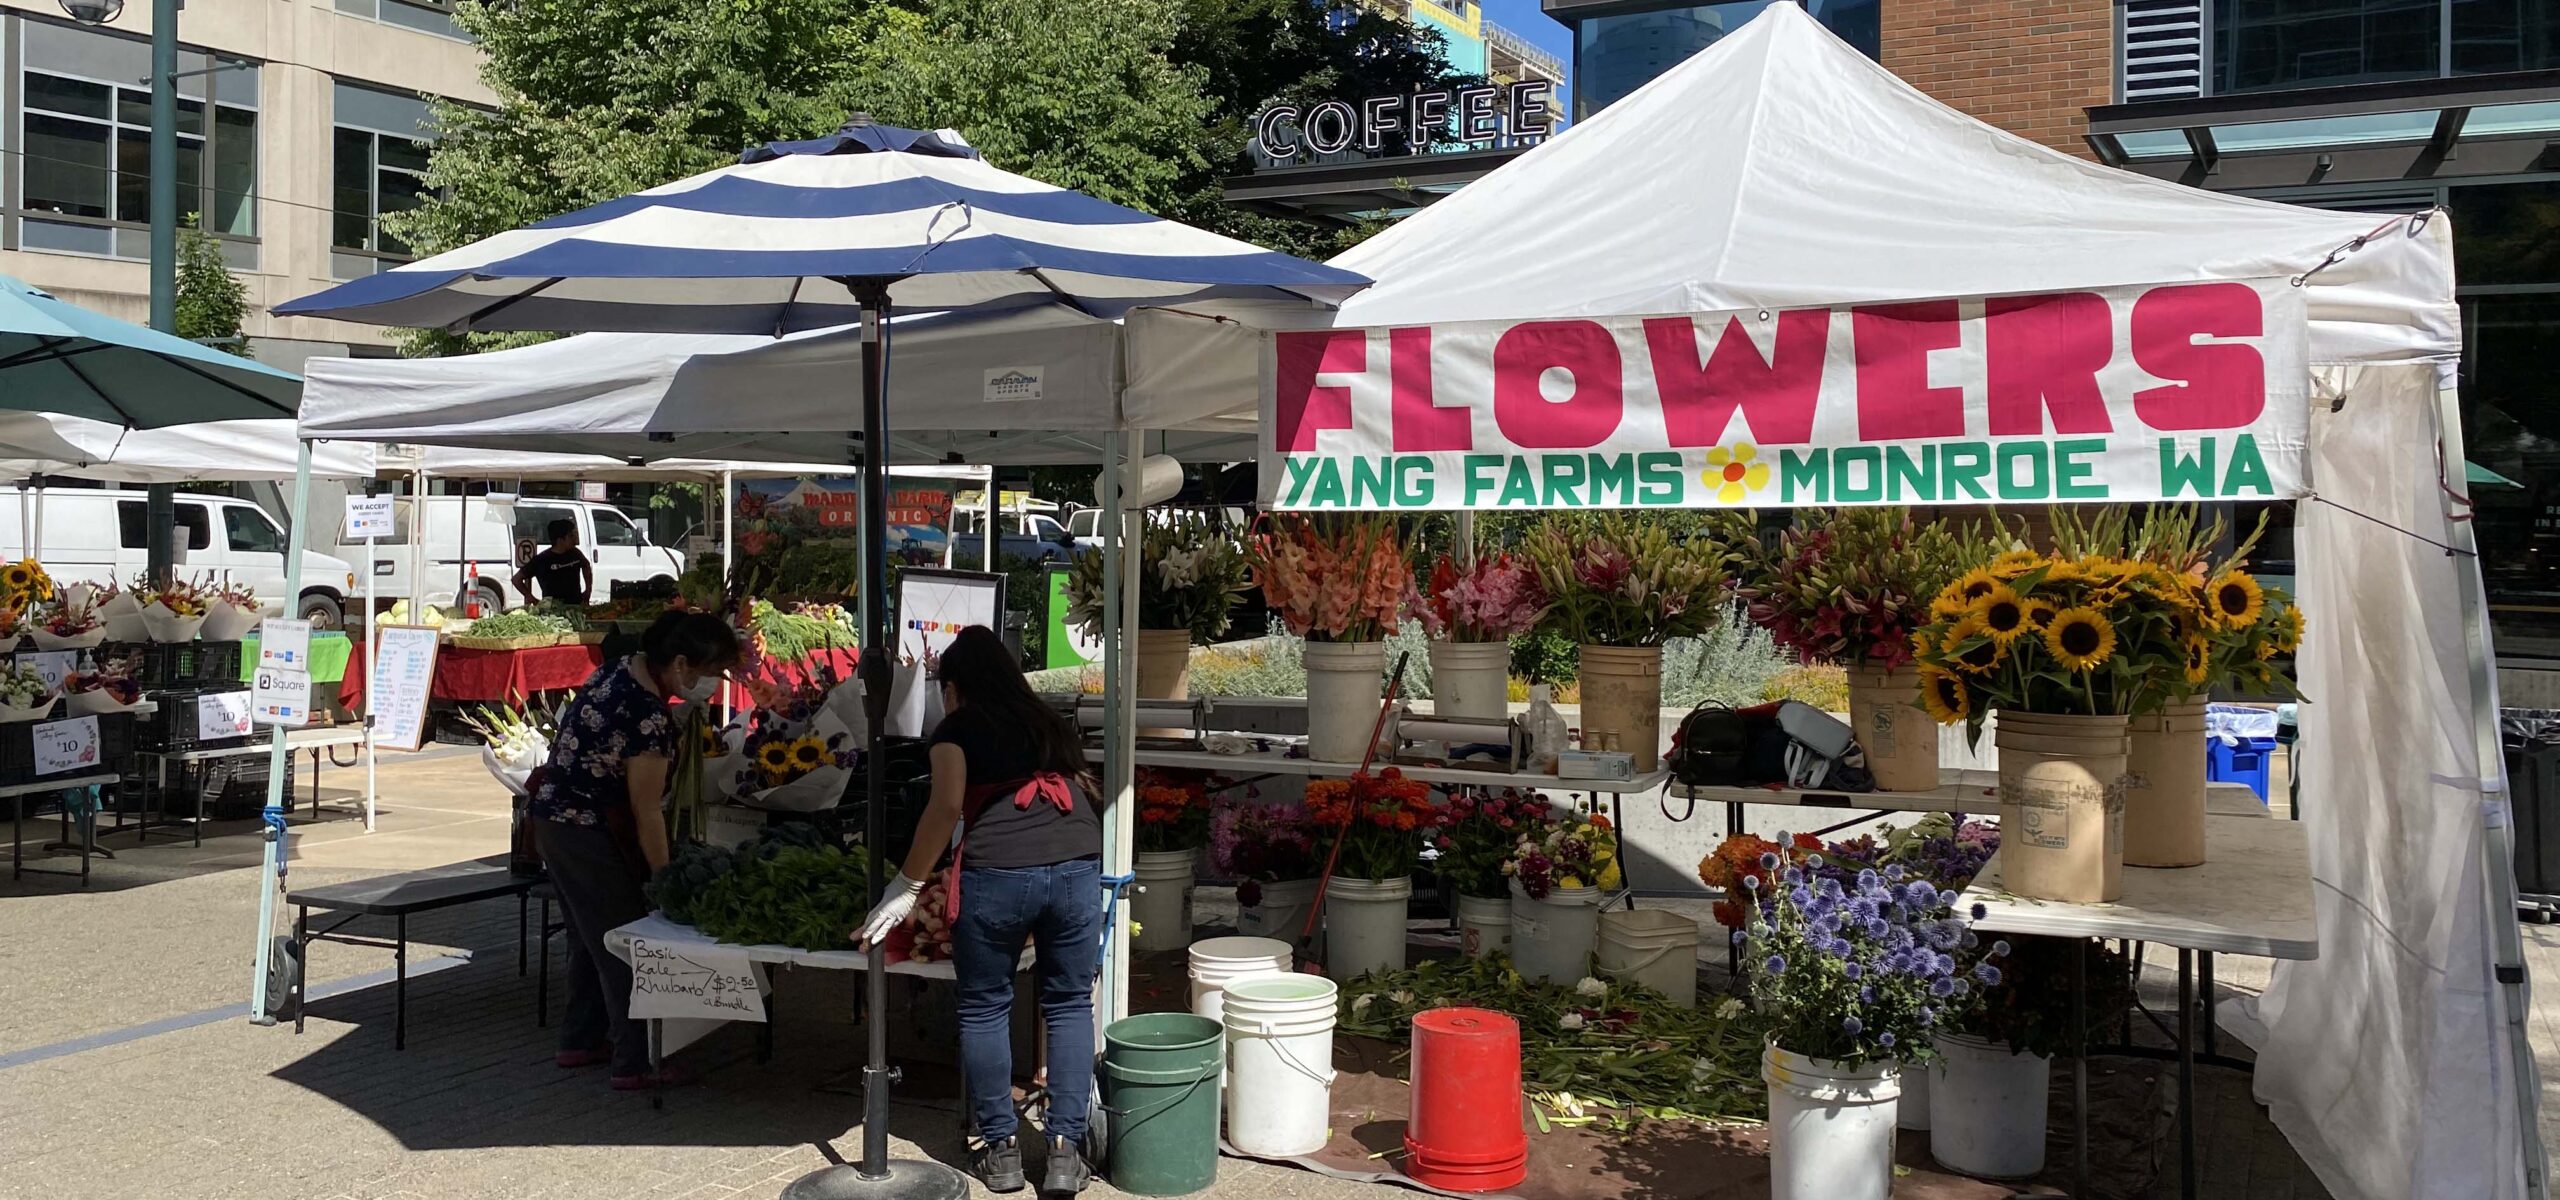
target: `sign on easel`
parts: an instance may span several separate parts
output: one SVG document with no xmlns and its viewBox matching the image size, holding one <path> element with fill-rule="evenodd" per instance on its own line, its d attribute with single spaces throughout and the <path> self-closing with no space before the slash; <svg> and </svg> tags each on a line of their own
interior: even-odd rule
<svg viewBox="0 0 2560 1200">
<path fill-rule="evenodd" d="M 375 661 L 368 664 L 366 706 L 378 746 L 414 751 L 423 748 L 427 735 L 427 715 L 436 665 L 440 630 L 427 626 L 383 625 L 377 629 Z"/>
<path fill-rule="evenodd" d="M 766 1021 L 760 975 L 744 948 L 694 943 L 678 945 L 655 943 L 635 936 L 630 943 L 632 980 L 628 1014 L 635 1019 L 686 1018 L 759 1022 Z"/>
</svg>

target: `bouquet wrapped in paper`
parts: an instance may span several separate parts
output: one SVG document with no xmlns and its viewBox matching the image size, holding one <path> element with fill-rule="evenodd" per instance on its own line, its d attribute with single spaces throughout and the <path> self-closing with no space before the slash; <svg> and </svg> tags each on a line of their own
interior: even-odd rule
<svg viewBox="0 0 2560 1200">
<path fill-rule="evenodd" d="M 206 641 L 238 641 L 256 629 L 263 618 L 264 611 L 253 591 L 246 584 L 227 584 L 213 590 L 207 595 L 205 617 L 200 634 Z"/>
<path fill-rule="evenodd" d="M 548 719 L 508 709 L 482 707 L 477 713 L 464 713 L 464 720 L 483 736 L 482 764 L 514 795 L 525 796 L 530 774 L 548 760 L 552 744 Z"/>
<path fill-rule="evenodd" d="M 73 595 L 67 588 L 62 599 L 37 611 L 30 633 L 40 651 L 55 651 L 89 649 L 98 646 L 107 636 L 105 623 L 96 612 L 96 602 L 90 594 Z"/>
<path fill-rule="evenodd" d="M 860 709 L 860 684 L 853 680 L 834 683 L 824 672 L 816 682 L 787 691 L 754 687 L 760 704 L 742 724 L 722 733 L 727 753 L 708 762 L 728 764 L 728 784 L 714 790 L 742 805 L 765 810 L 802 813 L 822 811 L 839 805 L 858 759 L 856 730 Z"/>
</svg>

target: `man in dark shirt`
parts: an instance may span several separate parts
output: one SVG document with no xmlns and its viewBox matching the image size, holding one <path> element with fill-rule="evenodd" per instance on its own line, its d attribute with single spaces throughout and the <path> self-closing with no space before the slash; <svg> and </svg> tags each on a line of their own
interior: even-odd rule
<svg viewBox="0 0 2560 1200">
<path fill-rule="evenodd" d="M 550 521 L 546 529 L 551 544 L 548 548 L 536 554 L 519 569 L 513 581 L 518 590 L 530 600 L 550 599 L 585 604 L 590 602 L 592 571 L 588 561 L 578 549 L 578 537 L 575 522 L 566 518 Z"/>
</svg>

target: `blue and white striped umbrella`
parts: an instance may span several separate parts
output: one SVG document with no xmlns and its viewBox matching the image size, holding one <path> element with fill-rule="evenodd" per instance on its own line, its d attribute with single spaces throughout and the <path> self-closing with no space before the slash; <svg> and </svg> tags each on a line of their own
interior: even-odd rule
<svg viewBox="0 0 2560 1200">
<path fill-rule="evenodd" d="M 1106 318 L 1138 305 L 1224 295 L 1293 295 L 1333 303 L 1368 284 L 1366 278 L 1039 182 L 986 164 L 952 132 L 936 134 L 857 123 L 830 137 L 757 148 L 739 163 L 534 224 L 282 305 L 275 311 L 401 326 L 470 329 L 778 334 L 854 322 L 859 308 L 844 279 L 890 280 L 889 304 L 899 311 L 960 310 L 1061 300 Z"/>
</svg>

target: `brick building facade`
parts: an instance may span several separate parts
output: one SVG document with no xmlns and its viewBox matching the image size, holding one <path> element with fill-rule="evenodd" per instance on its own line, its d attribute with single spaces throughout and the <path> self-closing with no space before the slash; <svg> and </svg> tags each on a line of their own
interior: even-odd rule
<svg viewBox="0 0 2560 1200">
<path fill-rule="evenodd" d="M 1976 118 L 2065 152 L 2089 157 L 2087 109 L 2114 101 L 2115 8 L 2111 0 L 1887 0 L 1881 12 L 1879 57 L 1883 65 L 1937 99 Z"/>
</svg>

